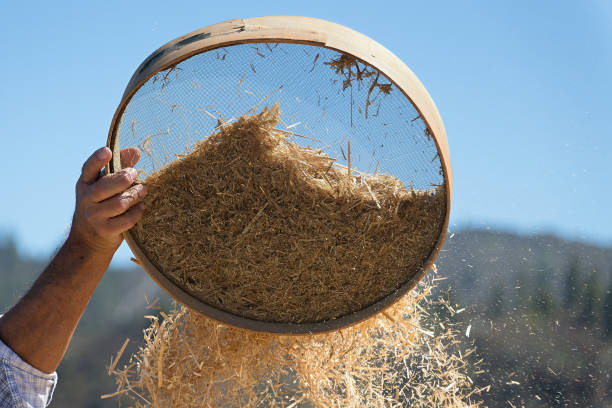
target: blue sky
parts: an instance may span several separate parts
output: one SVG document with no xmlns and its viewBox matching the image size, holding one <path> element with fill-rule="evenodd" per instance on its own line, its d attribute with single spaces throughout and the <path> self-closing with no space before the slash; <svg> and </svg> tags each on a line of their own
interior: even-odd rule
<svg viewBox="0 0 612 408">
<path fill-rule="evenodd" d="M 447 128 L 455 186 L 451 221 L 453 229 L 469 225 L 498 228 L 525 233 L 554 232 L 566 237 L 608 246 L 612 245 L 612 221 L 608 210 L 612 201 L 612 130 L 612 1 L 584 1 L 449 1 L 347 2 L 315 1 L 303 2 L 257 1 L 209 2 L 205 1 L 3 2 L 0 6 L 0 42 L 3 62 L 0 66 L 0 126 L 4 156 L 0 162 L 2 197 L 0 201 L 0 232 L 14 235 L 28 254 L 45 255 L 59 245 L 70 222 L 74 204 L 73 187 L 84 159 L 96 148 L 105 144 L 110 121 L 128 80 L 142 60 L 165 42 L 195 29 L 227 19 L 268 15 L 303 15 L 327 19 L 363 32 L 393 51 L 416 73 L 435 100 Z M 116 258 L 121 264 L 130 256 L 125 247 Z"/>
</svg>

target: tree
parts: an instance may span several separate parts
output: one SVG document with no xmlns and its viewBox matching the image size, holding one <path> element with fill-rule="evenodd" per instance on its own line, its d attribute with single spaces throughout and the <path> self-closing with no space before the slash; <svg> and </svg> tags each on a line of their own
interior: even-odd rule
<svg viewBox="0 0 612 408">
<path fill-rule="evenodd" d="M 576 255 L 573 255 L 570 260 L 564 286 L 564 307 L 567 309 L 572 309 L 578 299 L 580 286 L 579 279 L 580 273 L 578 259 Z"/>
<path fill-rule="evenodd" d="M 493 318 L 497 318 L 501 317 L 504 311 L 504 287 L 499 283 L 493 286 L 489 300 L 488 308 L 488 312 L 489 316 Z"/>
<path fill-rule="evenodd" d="M 612 338 L 612 280 L 611 280 L 607 291 L 605 295 L 604 301 L 602 307 L 602 323 L 603 333 L 606 338 Z"/>
<path fill-rule="evenodd" d="M 528 308 L 530 302 L 531 296 L 530 292 L 531 282 L 529 274 L 522 265 L 518 270 L 516 274 L 515 285 L 514 289 L 516 290 L 515 295 L 515 300 L 517 304 L 517 308 Z"/>
<path fill-rule="evenodd" d="M 581 303 L 581 309 L 579 317 L 579 321 L 583 324 L 590 325 L 597 322 L 598 307 L 601 299 L 600 294 L 600 285 L 601 285 L 599 273 L 597 269 L 594 269 L 589 275 L 588 279 L 584 282 L 580 297 Z"/>
<path fill-rule="evenodd" d="M 459 284 L 462 289 L 474 289 L 477 287 L 478 273 L 472 265 L 465 265 L 462 272 L 459 276 Z"/>
<path fill-rule="evenodd" d="M 549 267 L 543 267 L 537 270 L 537 271 L 533 296 L 531 302 L 532 309 L 542 314 L 547 315 L 551 313 L 554 310 L 555 306 L 554 298 L 550 286 L 551 279 L 550 278 L 551 273 Z"/>
</svg>

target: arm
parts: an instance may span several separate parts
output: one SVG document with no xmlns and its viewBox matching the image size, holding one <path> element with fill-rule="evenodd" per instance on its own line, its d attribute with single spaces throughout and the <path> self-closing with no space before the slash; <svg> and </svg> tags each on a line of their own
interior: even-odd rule
<svg viewBox="0 0 612 408">
<path fill-rule="evenodd" d="M 144 208 L 142 201 L 146 193 L 144 185 L 132 185 L 137 177 L 135 169 L 130 168 L 139 160 L 139 151 L 134 148 L 125 149 L 121 152 L 124 169 L 120 172 L 98 178 L 100 169 L 110 161 L 112 155 L 110 149 L 102 148 L 95 152 L 84 164 L 81 176 L 76 185 L 76 206 L 70 233 L 66 241 L 49 265 L 17 304 L 0 319 L 0 338 L 26 362 L 44 372 L 54 372 L 65 353 L 77 324 L 89 300 L 122 240 L 122 233 L 130 228 L 139 220 Z"/>
</svg>

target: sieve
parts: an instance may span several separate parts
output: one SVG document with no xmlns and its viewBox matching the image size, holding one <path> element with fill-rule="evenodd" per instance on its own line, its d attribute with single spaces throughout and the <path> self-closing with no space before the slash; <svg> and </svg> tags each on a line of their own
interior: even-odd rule
<svg viewBox="0 0 612 408">
<path fill-rule="evenodd" d="M 325 332 L 351 325 L 385 309 L 414 287 L 432 265 L 442 246 L 448 226 L 452 186 L 452 177 L 445 129 L 433 100 L 418 79 L 402 61 L 377 42 L 351 29 L 324 20 L 302 17 L 275 16 L 232 20 L 206 27 L 171 41 L 154 52 L 137 68 L 127 86 L 111 123 L 107 145 L 114 153 L 108 170 L 115 173 L 121 169 L 120 149 L 133 146 L 140 148 L 142 158 L 135 167 L 142 176 L 141 182 L 190 152 L 197 143 L 243 115 L 277 104 L 280 108 L 279 131 L 291 138 L 291 142 L 304 149 L 316 149 L 366 186 L 372 196 L 372 205 L 380 206 L 366 179 L 383 173 L 400 181 L 404 190 L 438 196 L 434 222 L 414 218 L 415 223 L 434 229 L 427 240 L 415 236 L 408 239 L 424 248 L 415 259 L 394 259 L 401 273 L 387 285 L 380 276 L 362 291 L 366 296 L 370 286 L 378 290 L 376 297 L 343 309 L 340 315 L 329 314 L 320 319 L 297 317 L 293 320 L 270 317 L 263 318 L 224 307 L 223 291 L 214 299 L 203 298 L 176 276 L 191 276 L 188 271 L 175 271 L 167 259 L 153 253 L 134 228 L 125 233 L 125 239 L 137 259 L 147 272 L 171 297 L 198 312 L 225 324 L 256 331 L 292 334 Z M 254 218 L 245 230 L 265 211 L 271 211 L 273 206 L 246 209 Z M 353 268 L 355 280 L 368 262 L 362 258 Z M 274 292 L 274 282 L 270 282 L 270 299 L 289 295 Z M 391 237 L 377 237 L 382 253 Z M 316 295 L 335 296 L 339 291 L 326 293 L 323 286 Z M 350 281 L 339 290 L 351 291 Z M 203 268 L 198 272 L 205 280 L 207 271 Z M 204 245 L 186 240 L 183 245 Z M 288 252 L 287 258 L 298 256 Z"/>
</svg>

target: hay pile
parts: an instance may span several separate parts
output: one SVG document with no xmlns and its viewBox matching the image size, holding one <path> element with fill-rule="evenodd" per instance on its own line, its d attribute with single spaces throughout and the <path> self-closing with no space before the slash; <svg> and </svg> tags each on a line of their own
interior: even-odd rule
<svg viewBox="0 0 612 408">
<path fill-rule="evenodd" d="M 146 178 L 148 189 L 145 214 L 133 230 L 136 239 L 152 261 L 166 276 L 193 296 L 214 307 L 242 317 L 271 322 L 310 323 L 336 318 L 364 308 L 389 294 L 419 273 L 440 236 L 445 214 L 445 193 L 442 187 L 420 192 L 405 188 L 398 179 L 390 176 L 362 174 L 350 168 L 343 167 L 319 150 L 302 147 L 291 141 L 296 135 L 276 128 L 279 118 L 279 109 L 277 105 L 256 115 L 244 116 L 230 124 L 220 125 L 217 131 L 196 145 L 192 152 L 180 157 Z M 195 324 L 197 318 L 180 312 L 169 324 Z"/>
<path fill-rule="evenodd" d="M 328 334 L 295 337 L 256 333 L 225 326 L 181 307 L 159 317 L 150 316 L 151 325 L 144 333 L 144 343 L 123 369 L 115 369 L 119 356 L 112 361 L 109 373 L 115 376 L 117 391 L 104 397 L 127 398 L 136 407 L 370 407 L 479 407 L 475 400 L 481 391 L 474 387 L 467 371 L 477 370 L 477 364 L 471 361 L 473 349 L 466 349 L 459 341 L 459 330 L 444 317 L 430 313 L 432 304 L 456 313 L 445 299 L 430 300 L 431 282 L 423 282 L 390 309 L 357 325 Z"/>
</svg>

